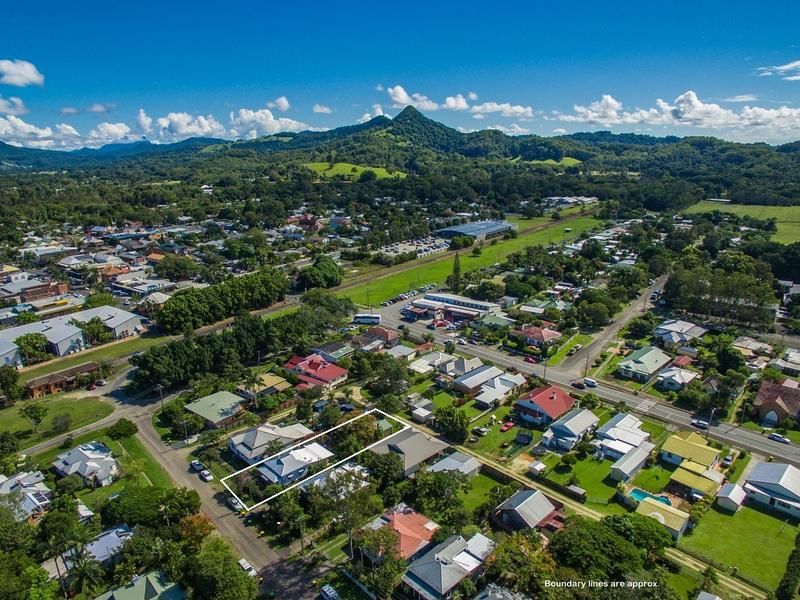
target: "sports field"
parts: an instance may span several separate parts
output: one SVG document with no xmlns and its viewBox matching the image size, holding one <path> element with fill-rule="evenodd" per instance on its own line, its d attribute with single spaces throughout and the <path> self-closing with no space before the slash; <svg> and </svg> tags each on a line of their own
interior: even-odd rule
<svg viewBox="0 0 800 600">
<path fill-rule="evenodd" d="M 777 218 L 777 232 L 771 239 L 779 243 L 788 244 L 800 241 L 800 206 L 774 206 L 734 204 L 709 201 L 702 201 L 686 209 L 687 213 L 699 213 L 717 210 L 738 215 L 748 215 L 760 219 Z"/>
<path fill-rule="evenodd" d="M 403 178 L 407 175 L 400 171 L 389 172 L 386 168 L 380 167 L 366 167 L 344 162 L 329 163 L 325 162 L 311 162 L 303 165 L 321 176 L 327 178 L 331 178 L 339 176 L 349 179 L 357 179 L 365 171 L 370 170 L 374 172 L 379 179 L 390 178 Z"/>
<path fill-rule="evenodd" d="M 583 216 L 563 223 L 555 221 L 552 227 L 520 235 L 516 238 L 500 241 L 494 245 L 488 245 L 484 247 L 480 256 L 474 256 L 467 249 L 459 255 L 462 273 L 491 265 L 497 262 L 502 262 L 507 256 L 528 246 L 541 245 L 573 239 L 596 226 L 600 223 L 591 216 Z M 430 283 L 443 284 L 452 270 L 453 256 L 448 254 L 439 260 L 427 263 L 419 267 L 374 280 L 342 292 L 358 304 L 366 305 L 369 297 L 369 303 L 374 305 L 413 288 Z M 565 228 L 572 229 L 568 233 Z"/>
</svg>

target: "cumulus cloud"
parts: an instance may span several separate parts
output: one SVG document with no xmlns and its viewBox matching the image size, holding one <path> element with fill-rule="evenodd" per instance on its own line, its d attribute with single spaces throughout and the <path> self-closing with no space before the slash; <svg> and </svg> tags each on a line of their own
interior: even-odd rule
<svg viewBox="0 0 800 600">
<path fill-rule="evenodd" d="M 478 96 L 476 92 L 470 91 L 467 96 L 470 101 L 476 101 L 478 98 Z"/>
<path fill-rule="evenodd" d="M 376 117 L 385 115 L 384 111 L 381 104 L 373 104 L 371 112 L 366 112 L 356 121 L 359 123 L 364 123 Z"/>
<path fill-rule="evenodd" d="M 770 76 L 775 75 L 786 81 L 800 81 L 800 60 L 796 60 L 785 64 L 761 67 L 755 70 L 759 76 Z"/>
<path fill-rule="evenodd" d="M 392 102 L 392 106 L 396 108 L 403 108 L 410 105 L 422 110 L 431 111 L 435 111 L 439 109 L 439 104 L 422 94 L 418 93 L 408 94 L 404 88 L 400 85 L 387 88 L 387 92 Z"/>
<path fill-rule="evenodd" d="M 149 116 L 147 114 L 144 109 L 140 108 L 137 115 L 137 123 L 138 129 L 144 134 L 149 134 L 152 130 L 152 125 L 153 119 Z"/>
<path fill-rule="evenodd" d="M 282 112 L 288 111 L 290 107 L 290 103 L 286 96 L 281 96 L 276 99 L 267 103 L 268 108 L 274 108 Z"/>
<path fill-rule="evenodd" d="M 442 106 L 442 108 L 449 110 L 461 111 L 469 109 L 469 104 L 465 98 L 462 94 L 458 94 L 455 96 L 450 96 L 446 97 L 445 101 Z"/>
<path fill-rule="evenodd" d="M 609 126 L 622 125 L 676 126 L 686 126 L 707 129 L 727 129 L 741 137 L 746 130 L 761 132 L 762 137 L 786 139 L 800 131 L 800 109 L 783 106 L 774 109 L 747 105 L 738 111 L 723 107 L 718 104 L 703 102 L 694 91 L 690 90 L 679 96 L 671 104 L 661 99 L 657 100 L 654 107 L 644 109 L 624 110 L 622 103 L 610 95 L 603 95 L 601 99 L 586 106 L 574 105 L 572 114 L 557 114 L 556 118 L 561 121 Z"/>
<path fill-rule="evenodd" d="M 94 103 L 87 108 L 87 111 L 96 114 L 101 114 L 106 113 L 110 111 L 117 106 L 115 103 Z"/>
<path fill-rule="evenodd" d="M 314 113 L 323 114 L 330 114 L 334 111 L 331 108 L 325 105 L 318 104 L 314 104 L 313 109 L 312 109 Z"/>
<path fill-rule="evenodd" d="M 56 130 L 61 136 L 79 138 L 80 136 L 79 132 L 72 126 L 65 123 L 60 124 L 56 125 Z"/>
<path fill-rule="evenodd" d="M 0 114 L 19 115 L 26 114 L 28 111 L 23 102 L 19 97 L 14 97 L 4 98 L 0 95 Z"/>
<path fill-rule="evenodd" d="M 224 126 L 212 115 L 202 116 L 203 115 L 194 116 L 185 112 L 172 112 L 164 116 L 154 120 L 155 125 L 153 133 L 157 139 L 168 142 L 177 141 L 190 137 L 228 137 Z"/>
<path fill-rule="evenodd" d="M 498 130 L 508 135 L 516 136 L 519 135 L 526 135 L 530 133 L 529 129 L 521 127 L 520 125 L 514 123 L 509 126 L 505 126 L 497 124 L 487 127 L 487 129 Z"/>
<path fill-rule="evenodd" d="M 234 137 L 241 137 L 250 139 L 265 135 L 269 135 L 286 131 L 295 132 L 309 130 L 309 125 L 289 118 L 276 118 L 269 109 L 253 110 L 241 108 L 235 113 L 230 113 L 230 118 L 233 129 L 229 132 Z"/>
<path fill-rule="evenodd" d="M 384 86 L 380 83 L 379 83 L 375 86 L 375 90 L 379 92 L 381 92 L 385 91 L 385 90 Z"/>
<path fill-rule="evenodd" d="M 497 113 L 504 117 L 522 119 L 531 119 L 533 116 L 533 110 L 531 106 L 513 105 L 509 103 L 486 102 L 472 106 L 470 110 L 473 114 L 475 118 L 481 118 L 474 115 L 483 115 L 493 113 Z"/>
<path fill-rule="evenodd" d="M 14 115 L 0 117 L 0 137 L 5 142 L 12 145 L 44 149 L 70 149 L 76 147 L 76 140 L 81 140 L 78 132 L 71 126 L 63 123 L 56 125 L 55 130 L 49 127 L 39 127 L 29 123 Z"/>
<path fill-rule="evenodd" d="M 104 143 L 126 139 L 132 131 L 130 127 L 126 124 L 121 122 L 114 123 L 108 122 L 102 122 L 89 132 L 89 137 L 95 140 L 98 140 Z"/>
<path fill-rule="evenodd" d="M 732 102 L 736 103 L 743 102 L 753 102 L 758 100 L 758 96 L 754 94 L 741 94 L 721 99 L 725 102 Z"/>
<path fill-rule="evenodd" d="M 553 130 L 553 133 L 560 135 L 566 134 L 567 132 L 567 130 L 563 128 L 557 128 Z"/>
<path fill-rule="evenodd" d="M 79 109 L 75 107 L 69 106 L 65 106 L 65 107 L 60 108 L 59 113 L 63 115 L 75 115 L 79 113 Z"/>
<path fill-rule="evenodd" d="M 0 83 L 20 87 L 25 87 L 31 85 L 37 85 L 41 86 L 45 83 L 43 74 L 39 72 L 36 66 L 27 61 L 15 59 L 4 59 L 0 61 Z"/>
</svg>

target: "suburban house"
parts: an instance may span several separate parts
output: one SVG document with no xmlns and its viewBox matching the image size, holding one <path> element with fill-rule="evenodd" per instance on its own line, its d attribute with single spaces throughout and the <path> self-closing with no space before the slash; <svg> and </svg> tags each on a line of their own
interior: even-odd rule
<svg viewBox="0 0 800 600">
<path fill-rule="evenodd" d="M 185 406 L 186 410 L 203 418 L 206 427 L 211 428 L 220 428 L 225 427 L 231 424 L 242 414 L 244 410 L 242 406 L 242 397 L 227 391 L 220 391 L 193 401 Z"/>
<path fill-rule="evenodd" d="M 514 402 L 514 413 L 523 421 L 540 425 L 548 424 L 565 414 L 573 407 L 575 400 L 566 392 L 556 386 L 541 386 L 525 394 Z"/>
<path fill-rule="evenodd" d="M 366 352 L 379 352 L 383 347 L 383 342 L 379 339 L 362 335 L 357 335 L 350 339 L 349 344 L 354 348 Z"/>
<path fill-rule="evenodd" d="M 503 374 L 503 370 L 493 365 L 483 365 L 459 377 L 453 381 L 453 389 L 462 393 L 473 396 L 476 395 L 483 385 L 493 379 Z"/>
<path fill-rule="evenodd" d="M 390 356 L 395 359 L 400 359 L 406 361 L 413 359 L 416 355 L 416 349 L 403 345 L 396 345 L 396 346 L 386 349 L 383 351 L 386 355 Z"/>
<path fill-rule="evenodd" d="M 446 353 L 433 351 L 435 352 L 430 352 L 420 357 L 409 365 L 410 370 L 420 374 L 427 374 L 439 369 L 444 365 L 445 365 L 456 360 L 455 356 Z"/>
<path fill-rule="evenodd" d="M 511 332 L 512 336 L 524 339 L 526 344 L 540 348 L 554 344 L 562 337 L 561 333 L 553 329 L 543 327 L 534 325 L 526 325 Z"/>
<path fill-rule="evenodd" d="M 148 315 L 153 315 L 160 311 L 166 303 L 172 296 L 159 291 L 155 291 L 144 297 L 137 305 L 139 312 Z"/>
<path fill-rule="evenodd" d="M 94 600 L 185 600 L 186 595 L 182 588 L 177 584 L 169 581 L 166 575 L 160 571 L 151 571 L 141 575 L 135 575 L 130 581 L 99 596 Z"/>
<path fill-rule="evenodd" d="M 670 475 L 670 487 L 679 495 L 694 497 L 715 495 L 724 481 L 723 474 L 713 469 L 719 459 L 719 450 L 709 446 L 704 438 L 693 432 L 670 435 L 662 446 L 660 456 L 661 460 L 679 466 Z"/>
<path fill-rule="evenodd" d="M 659 372 L 657 376 L 657 385 L 662 389 L 669 391 L 678 391 L 682 390 L 692 381 L 699 377 L 699 373 L 674 366 L 670 366 Z"/>
<path fill-rule="evenodd" d="M 755 466 L 750 473 L 743 487 L 749 501 L 770 509 L 795 517 L 800 516 L 800 470 L 788 464 L 762 462 Z"/>
<path fill-rule="evenodd" d="M 643 382 L 649 381 L 653 376 L 672 360 L 671 357 L 658 348 L 651 346 L 647 346 L 631 353 L 618 364 L 617 369 L 617 374 L 621 377 Z"/>
<path fill-rule="evenodd" d="M 572 307 L 572 303 L 555 298 L 549 298 L 545 299 L 535 299 L 519 307 L 520 311 L 527 312 L 537 315 L 543 315 L 546 310 L 551 308 L 562 312 L 567 310 Z"/>
<path fill-rule="evenodd" d="M 281 456 L 272 459 L 264 463 L 257 469 L 260 475 L 268 482 L 284 485 L 300 479 L 306 476 L 309 466 L 332 457 L 334 454 L 315 441 L 305 446 L 293 450 Z"/>
<path fill-rule="evenodd" d="M 796 376 L 800 375 L 800 350 L 791 349 L 787 349 L 782 357 L 773 359 L 769 363 L 769 365 L 774 367 L 786 374 L 792 376 Z"/>
<path fill-rule="evenodd" d="M 45 476 L 40 470 L 31 472 L 21 472 L 10 476 L 0 475 L 0 496 L 11 496 L 14 501 L 14 507 L 17 519 L 22 520 L 29 518 L 33 515 L 43 513 L 48 507 L 52 498 L 52 492 L 45 482 Z"/>
<path fill-rule="evenodd" d="M 399 344 L 401 336 L 399 332 L 380 326 L 375 326 L 367 329 L 364 333 L 366 337 L 381 341 L 384 348 L 391 348 Z"/>
<path fill-rule="evenodd" d="M 317 354 L 312 354 L 304 358 L 299 356 L 293 356 L 288 362 L 284 364 L 284 368 L 297 373 L 301 383 L 297 388 L 306 388 L 320 386 L 331 389 L 347 380 L 349 371 L 327 361 L 321 356 Z"/>
<path fill-rule="evenodd" d="M 439 371 L 446 375 L 456 378 L 459 378 L 466 374 L 483 366 L 482 361 L 477 357 L 470 358 L 458 357 L 455 360 L 444 363 L 439 367 Z"/>
<path fill-rule="evenodd" d="M 128 526 L 123 524 L 111 529 L 104 531 L 94 538 L 90 543 L 85 546 L 85 551 L 102 565 L 107 565 L 113 562 L 127 540 L 133 537 L 133 532 Z M 72 563 L 73 550 L 62 555 L 64 562 L 68 569 L 71 569 Z"/>
<path fill-rule="evenodd" d="M 229 449 L 242 460 L 251 465 L 261 459 L 272 446 L 283 447 L 301 440 L 309 436 L 313 435 L 313 431 L 299 423 L 285 426 L 280 426 L 269 423 L 265 423 L 257 427 L 231 437 L 229 441 Z"/>
<path fill-rule="evenodd" d="M 518 491 L 495 508 L 493 515 L 496 522 L 507 530 L 516 531 L 527 529 L 545 529 L 556 530 L 562 526 L 564 516 L 561 510 L 563 505 L 558 506 L 540 490 L 523 489 Z"/>
<path fill-rule="evenodd" d="M 772 354 L 773 348 L 771 345 L 758 341 L 753 338 L 746 336 L 741 336 L 736 338 L 732 344 L 732 346 L 736 349 L 748 360 L 760 355 L 765 356 Z"/>
<path fill-rule="evenodd" d="M 598 417 L 591 411 L 587 409 L 575 408 L 570 412 L 551 423 L 547 431 L 543 434 L 541 443 L 546 447 L 564 450 L 570 450 L 593 431 L 599 421 Z"/>
<path fill-rule="evenodd" d="M 470 477 L 477 475 L 481 468 L 481 462 L 476 458 L 459 451 L 456 451 L 424 469 L 430 472 L 458 472 Z"/>
<path fill-rule="evenodd" d="M 440 600 L 450 598 L 455 588 L 466 578 L 475 576 L 481 571 L 484 562 L 494 549 L 496 543 L 479 533 L 477 533 L 468 540 L 459 535 L 451 536 L 416 560 L 412 562 L 402 579 L 403 588 L 413 600 Z"/>
<path fill-rule="evenodd" d="M 328 362 L 336 364 L 341 359 L 349 356 L 355 352 L 354 348 L 347 344 L 342 342 L 330 342 L 317 347 L 311 350 L 313 353 L 318 355 Z"/>
<path fill-rule="evenodd" d="M 395 531 L 398 537 L 397 544 L 398 555 L 402 558 L 408 560 L 412 560 L 428 547 L 435 532 L 439 529 L 439 525 L 428 517 L 415 511 L 403 503 L 391 508 L 368 524 L 365 528 L 375 531 L 382 528 L 387 527 Z M 374 561 L 377 557 L 370 557 Z"/>
<path fill-rule="evenodd" d="M 597 446 L 604 455 L 614 459 L 620 458 L 635 448 L 639 447 L 650 438 L 650 433 L 641 429 L 643 422 L 638 417 L 631 413 L 619 412 L 596 430 L 593 445 Z"/>
<path fill-rule="evenodd" d="M 633 448 L 620 457 L 612 464 L 610 474 L 611 479 L 618 482 L 623 482 L 627 481 L 637 474 L 646 463 L 650 454 L 655 447 L 654 444 L 648 441 L 643 441 L 639 446 Z"/>
<path fill-rule="evenodd" d="M 118 462 L 114 458 L 110 449 L 100 442 L 92 441 L 78 446 L 67 452 L 58 455 L 56 459 L 52 464 L 57 474 L 63 477 L 74 474 L 79 475 L 87 486 L 93 487 L 98 486 L 103 487 L 111 484 L 119 472 Z"/>
<path fill-rule="evenodd" d="M 515 373 L 503 372 L 503 374 L 489 381 L 482 385 L 479 392 L 475 398 L 475 406 L 480 409 L 485 410 L 498 405 L 509 395 L 516 391 L 526 383 L 525 377 L 519 373 Z"/>
<path fill-rule="evenodd" d="M 654 336 L 658 343 L 667 349 L 676 350 L 681 347 L 690 346 L 697 340 L 706 334 L 707 330 L 693 323 L 681 320 L 671 319 L 667 319 L 657 326 L 654 332 Z"/>
<path fill-rule="evenodd" d="M 743 504 L 747 497 L 747 493 L 740 485 L 733 483 L 725 483 L 720 489 L 717 494 L 716 503 L 721 508 L 735 513 Z"/>
<path fill-rule="evenodd" d="M 678 466 L 685 460 L 689 460 L 710 468 L 717 464 L 719 457 L 719 450 L 710 447 L 705 439 L 697 433 L 691 432 L 683 432 L 670 435 L 662 446 L 659 456 L 661 460 Z"/>
<path fill-rule="evenodd" d="M 786 379 L 781 383 L 763 380 L 755 397 L 754 404 L 764 425 L 773 427 L 785 419 L 797 419 L 800 414 L 800 389 L 796 380 Z"/>
<path fill-rule="evenodd" d="M 689 522 L 689 514 L 652 498 L 646 497 L 638 505 L 636 511 L 638 513 L 652 518 L 659 522 L 672 536 L 676 540 L 680 538 L 687 529 Z"/>
<path fill-rule="evenodd" d="M 384 454 L 393 453 L 398 455 L 402 460 L 404 475 L 408 476 L 419 470 L 424 463 L 448 448 L 447 444 L 414 429 L 408 428 L 386 438 L 369 450 L 376 454 Z"/>
<path fill-rule="evenodd" d="M 88 379 L 100 372 L 99 364 L 95 362 L 88 362 L 47 375 L 29 380 L 24 385 L 26 396 L 30 398 L 36 398 L 55 393 L 71 390 L 81 386 Z"/>
<path fill-rule="evenodd" d="M 254 385 L 248 385 L 245 383 L 240 383 L 236 389 L 236 393 L 248 400 L 255 401 L 273 394 L 291 389 L 292 385 L 284 378 L 273 374 L 265 373 L 258 376 L 258 382 Z"/>
</svg>

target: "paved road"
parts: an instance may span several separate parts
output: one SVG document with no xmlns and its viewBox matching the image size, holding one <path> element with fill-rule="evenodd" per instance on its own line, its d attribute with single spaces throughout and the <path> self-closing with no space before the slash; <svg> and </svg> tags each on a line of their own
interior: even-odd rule
<svg viewBox="0 0 800 600">
<path fill-rule="evenodd" d="M 559 370 L 570 373 L 574 376 L 585 376 L 584 370 L 587 364 L 591 367 L 594 361 L 617 336 L 620 330 L 626 326 L 630 321 L 639 316 L 652 305 L 649 299 L 653 291 L 657 288 L 662 290 L 667 279 L 666 274 L 657 280 L 635 300 L 628 304 L 619 314 L 614 317 L 614 321 L 593 337 L 593 341 L 572 356 L 567 357 L 558 367 Z"/>
<path fill-rule="evenodd" d="M 781 444 L 768 439 L 756 432 L 728 423 L 721 423 L 711 427 L 707 434 L 709 438 L 759 454 L 800 466 L 800 446 Z M 613 403 L 623 402 L 634 411 L 683 428 L 691 428 L 692 413 L 661 402 L 644 394 L 635 394 L 624 388 L 601 382 L 600 387 L 590 390 L 606 401 Z M 523 358 L 511 356 L 493 347 L 478 345 L 463 345 L 458 347 L 459 351 L 505 367 L 514 367 L 526 374 L 533 374 L 543 378 L 545 373 L 542 365 L 534 365 L 524 362 Z M 442 344 L 452 339 L 452 333 L 440 331 L 432 332 L 421 323 L 407 323 L 399 318 L 400 306 L 396 304 L 380 310 L 384 324 L 394 327 L 405 326 L 416 337 L 421 338 L 427 333 L 433 333 L 436 340 Z M 546 373 L 548 381 L 566 388 L 575 377 L 572 373 L 566 372 L 559 367 L 548 367 Z"/>
</svg>

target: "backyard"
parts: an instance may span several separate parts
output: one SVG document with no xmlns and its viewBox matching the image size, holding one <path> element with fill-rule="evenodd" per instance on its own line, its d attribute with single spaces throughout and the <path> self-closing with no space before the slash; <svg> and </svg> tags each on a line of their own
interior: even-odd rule
<svg viewBox="0 0 800 600">
<path fill-rule="evenodd" d="M 35 400 L 24 400 L 17 402 L 14 406 L 0 410 L 0 420 L 3 424 L 2 430 L 16 434 L 20 441 L 20 448 L 24 449 L 61 434 L 90 424 L 107 416 L 113 412 L 113 406 L 95 397 L 86 397 L 80 398 L 64 394 L 56 394 Z M 34 434 L 31 423 L 20 414 L 20 410 L 24 405 L 37 404 L 47 408 L 47 414 Z M 56 419 L 61 417 L 68 418 L 68 428 L 59 430 L 55 425 Z"/>
<path fill-rule="evenodd" d="M 706 557 L 713 557 L 713 561 L 721 564 L 728 568 L 735 567 L 741 575 L 771 590 L 775 589 L 783 574 L 788 557 L 793 548 L 798 531 L 797 523 L 786 522 L 783 517 L 744 505 L 736 514 L 730 514 L 713 507 L 706 512 L 692 532 L 682 537 L 679 547 Z"/>
<path fill-rule="evenodd" d="M 608 460 L 599 461 L 591 456 L 577 462 L 570 471 L 560 473 L 556 467 L 560 460 L 560 455 L 549 453 L 544 457 L 543 461 L 550 469 L 546 476 L 549 480 L 562 485 L 568 485 L 573 476 L 577 477 L 576 485 L 584 489 L 588 500 L 598 503 L 608 502 L 614 495 L 616 490 L 616 483 L 609 478 L 612 462 Z"/>
<path fill-rule="evenodd" d="M 490 489 L 504 484 L 500 481 L 482 472 L 474 476 L 471 480 L 471 490 L 460 495 L 466 509 L 472 513 L 479 507 L 488 501 Z M 516 487 L 515 483 L 509 484 Z"/>
<path fill-rule="evenodd" d="M 666 487 L 672 473 L 676 467 L 668 468 L 661 464 L 656 464 L 643 469 L 634 477 L 632 484 L 644 490 L 655 494 L 660 492 Z"/>
<path fill-rule="evenodd" d="M 566 358 L 570 349 L 579 344 L 585 346 L 592 341 L 591 335 L 579 333 L 574 335 L 563 343 L 553 355 L 548 360 L 548 365 L 552 366 L 556 366 Z"/>
<path fill-rule="evenodd" d="M 504 406 L 491 413 L 484 416 L 472 423 L 470 429 L 477 427 L 485 427 L 490 431 L 482 436 L 477 436 L 477 441 L 468 443 L 469 448 L 492 459 L 502 462 L 522 451 L 526 446 L 514 443 L 517 434 L 520 430 L 520 426 L 515 426 L 504 432 L 499 430 L 513 409 L 509 406 Z M 532 429 L 533 438 L 532 445 L 536 444 L 541 438 L 541 432 Z M 496 417 L 496 423 L 492 425 L 492 417 Z"/>
</svg>

